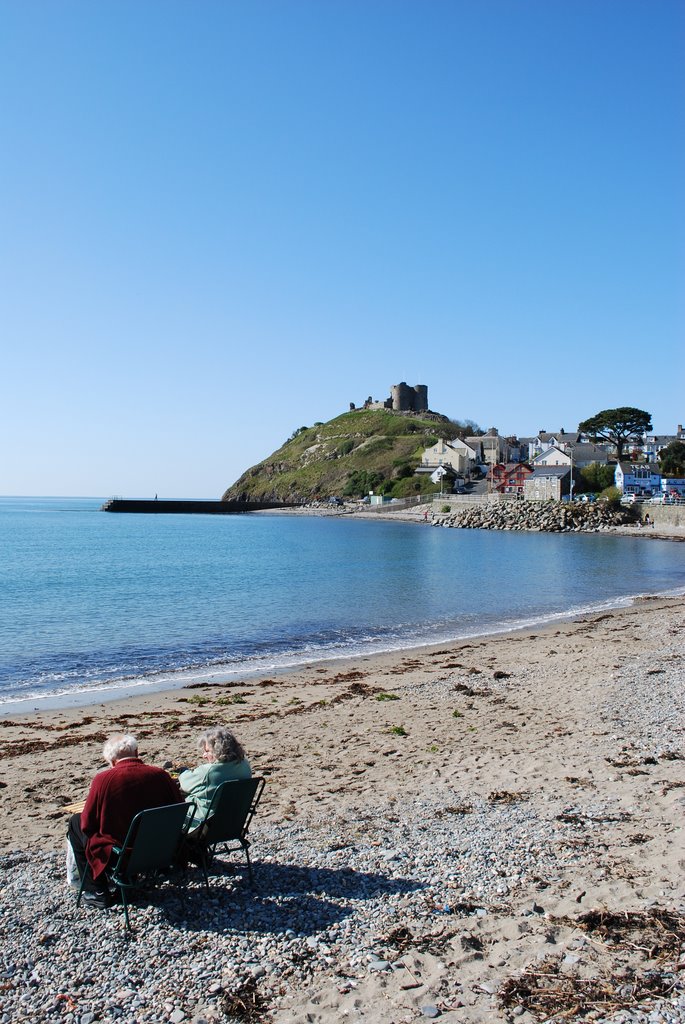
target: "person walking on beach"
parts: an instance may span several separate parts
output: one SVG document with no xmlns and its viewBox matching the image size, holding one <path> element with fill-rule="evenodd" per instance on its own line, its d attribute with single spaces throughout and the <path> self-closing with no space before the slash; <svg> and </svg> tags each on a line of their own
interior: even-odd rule
<svg viewBox="0 0 685 1024">
<path fill-rule="evenodd" d="M 108 739 L 103 746 L 103 756 L 109 765 L 108 769 L 97 774 L 93 780 L 82 812 L 71 816 L 68 826 L 67 836 L 73 850 L 80 877 L 84 880 L 83 902 L 90 906 L 105 909 L 111 902 L 106 873 L 113 847 L 122 844 L 132 820 L 142 810 L 182 802 L 178 784 L 162 769 L 145 764 L 138 755 L 138 742 L 132 735 L 115 735 Z"/>
</svg>

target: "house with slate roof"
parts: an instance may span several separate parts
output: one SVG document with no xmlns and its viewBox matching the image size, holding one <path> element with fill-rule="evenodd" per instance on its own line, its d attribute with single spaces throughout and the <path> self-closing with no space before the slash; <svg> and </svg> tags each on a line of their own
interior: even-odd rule
<svg viewBox="0 0 685 1024">
<path fill-rule="evenodd" d="M 534 469 L 541 467 L 556 466 L 571 466 L 572 458 L 570 454 L 553 445 L 545 449 L 534 458 L 531 463 Z"/>
<path fill-rule="evenodd" d="M 499 464 L 491 467 L 488 473 L 488 480 L 495 492 L 502 493 L 523 495 L 525 480 L 534 472 L 527 463 L 515 462 L 517 463 Z"/>
<path fill-rule="evenodd" d="M 582 435 L 577 432 L 565 432 L 562 427 L 558 432 L 549 432 L 542 430 L 533 438 L 526 439 L 529 445 L 528 458 L 530 462 L 547 449 L 551 447 L 555 447 L 563 451 L 567 450 L 570 445 L 579 444 Z"/>
<path fill-rule="evenodd" d="M 571 455 L 573 465 L 579 468 L 587 466 L 593 463 L 599 463 L 605 466 L 609 461 L 607 452 L 605 448 L 593 443 L 585 442 L 587 443 L 577 443 L 570 445 L 568 449 L 564 449 Z"/>
<path fill-rule="evenodd" d="M 531 501 L 541 501 L 552 500 L 559 501 L 569 497 L 571 490 L 571 481 L 576 479 L 576 475 L 569 465 L 560 465 L 540 466 L 534 469 L 531 475 L 524 482 L 524 499 Z"/>
<path fill-rule="evenodd" d="M 491 465 L 499 463 L 506 463 L 508 459 L 508 443 L 506 438 L 500 436 L 496 428 L 492 427 L 483 435 L 476 437 L 467 437 L 464 439 L 467 444 L 477 449 L 479 445 L 482 453 L 482 459 L 485 464 Z"/>
<path fill-rule="evenodd" d="M 636 463 L 624 461 L 617 463 L 615 471 L 615 483 L 617 488 L 622 494 L 649 495 L 660 493 L 661 487 L 661 475 L 656 468 L 654 463 Z"/>
<path fill-rule="evenodd" d="M 640 447 L 644 455 L 648 462 L 654 462 L 658 461 L 661 451 L 676 440 L 685 441 L 685 433 L 681 424 L 678 424 L 676 435 L 644 435 L 642 443 Z"/>
<path fill-rule="evenodd" d="M 425 449 L 422 455 L 421 464 L 416 471 L 420 473 L 431 473 L 440 466 L 450 467 L 456 474 L 467 476 L 479 460 L 479 454 L 476 449 L 464 441 L 457 439 L 448 442 L 440 438 L 436 444 Z"/>
</svg>

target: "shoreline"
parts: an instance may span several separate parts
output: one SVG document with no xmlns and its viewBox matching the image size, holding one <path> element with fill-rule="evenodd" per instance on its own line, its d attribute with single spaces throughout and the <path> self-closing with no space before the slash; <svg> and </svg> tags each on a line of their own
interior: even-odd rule
<svg viewBox="0 0 685 1024">
<path fill-rule="evenodd" d="M 251 985 L 276 1024 L 332 1024 L 345 1017 L 386 1024 L 419 1020 L 434 1006 L 446 1024 L 533 1023 L 519 980 L 539 970 L 577 992 L 588 977 L 610 980 L 622 1021 L 641 1021 L 619 994 L 628 972 L 663 972 L 663 994 L 639 996 L 634 1012 L 654 1012 L 651 1021 L 685 1021 L 685 992 L 672 960 L 649 957 L 648 922 L 655 911 L 685 916 L 682 858 L 685 740 L 685 599 L 646 597 L 629 606 L 522 631 L 369 657 L 226 686 L 206 685 L 98 705 L 15 717 L 1 721 L 2 771 L 0 882 L 5 891 L 5 957 L 12 972 L 3 995 L 16 1020 L 42 1019 L 37 1008 L 61 993 L 104 1020 L 114 1005 L 141 1024 L 171 1017 L 224 1021 L 223 1001 Z M 63 880 L 64 805 L 83 796 L 100 760 L 102 738 L 118 729 L 139 735 L 142 756 L 151 763 L 197 763 L 197 733 L 219 720 L 233 728 L 267 787 L 251 831 L 258 889 L 250 890 L 241 860 L 213 877 L 210 897 L 192 872 L 187 896 L 165 886 L 158 897 L 135 901 L 136 942 L 121 944 L 121 913 L 77 910 Z M 643 920 L 646 931 L 608 944 L 582 924 L 583 915 L 596 911 Z M 556 1012 L 573 1021 L 572 1005 L 560 998 Z M 508 1007 L 504 999 L 512 988 L 520 993 Z M 80 957 L 70 956 L 77 935 Z"/>
<path fill-rule="evenodd" d="M 514 623 L 498 624 L 482 631 L 417 642 L 412 637 L 406 644 L 387 648 L 380 647 L 335 654 L 322 653 L 290 664 L 259 666 L 240 665 L 232 666 L 218 666 L 214 669 L 179 669 L 157 674 L 158 679 L 125 681 L 118 685 L 96 685 L 89 689 L 24 697 L 0 701 L 0 718 L 71 709 L 75 710 L 172 693 L 182 690 L 213 686 L 224 687 L 238 686 L 271 675 L 281 678 L 307 670 L 355 665 L 358 661 L 409 654 L 431 653 L 433 649 L 441 646 L 525 633 L 530 630 L 543 631 L 582 615 L 596 615 L 631 607 L 637 602 L 646 600 L 675 599 L 685 596 L 685 589 L 679 587 L 668 593 L 646 594 L 642 592 L 618 597 L 600 603 L 521 620 Z"/>
<path fill-rule="evenodd" d="M 439 521 L 424 521 L 424 514 L 427 509 L 433 515 L 433 503 L 431 502 L 394 511 L 391 506 L 383 507 L 381 511 L 371 511 L 366 508 L 305 507 L 258 512 L 254 515 L 280 515 L 289 516 L 296 515 L 328 517 L 329 516 L 350 517 L 368 520 L 379 519 L 391 522 L 410 522 L 418 525 L 431 526 L 441 525 Z M 637 523 L 603 527 L 601 531 L 593 529 L 578 532 L 611 534 L 649 539 L 662 539 L 685 543 L 685 526 L 652 523 L 648 527 Z M 450 528 L 463 529 L 471 527 L 450 526 Z M 525 532 L 539 532 L 534 530 Z"/>
</svg>

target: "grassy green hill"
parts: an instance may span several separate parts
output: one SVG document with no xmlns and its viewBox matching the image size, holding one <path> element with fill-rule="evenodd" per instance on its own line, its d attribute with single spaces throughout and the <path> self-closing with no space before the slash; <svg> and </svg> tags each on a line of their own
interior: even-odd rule
<svg viewBox="0 0 685 1024">
<path fill-rule="evenodd" d="M 388 410 L 355 410 L 341 415 L 328 422 L 300 428 L 271 456 L 245 472 L 223 495 L 223 500 L 269 500 L 310 501 L 334 496 L 361 497 L 372 490 L 398 497 L 434 490 L 428 478 L 414 478 L 414 470 L 419 463 L 423 450 L 439 438 L 452 439 L 461 432 L 457 424 L 437 414 L 417 415 L 398 414 Z"/>
</svg>

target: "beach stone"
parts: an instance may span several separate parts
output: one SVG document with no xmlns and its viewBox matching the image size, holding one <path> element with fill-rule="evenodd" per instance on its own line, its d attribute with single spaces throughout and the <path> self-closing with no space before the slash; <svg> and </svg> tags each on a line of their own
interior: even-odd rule
<svg viewBox="0 0 685 1024">
<path fill-rule="evenodd" d="M 47 1024 L 59 1018 L 70 1024 L 120 1020 L 122 1024 L 158 1024 L 165 1021 L 223 1020 L 221 991 L 234 992 L 259 970 L 257 990 L 284 1020 L 301 1020 L 291 1005 L 309 990 L 336 994 L 356 987 L 345 973 L 359 974 L 359 986 L 369 985 L 368 974 L 389 970 L 402 948 L 418 947 L 437 930 L 478 939 L 478 919 L 488 914 L 494 930 L 508 919 L 512 946 L 519 941 L 516 928 L 533 936 L 525 962 L 553 953 L 547 945 L 553 932 L 563 954 L 593 966 L 593 944 L 539 914 L 537 880 L 545 878 L 547 911 L 557 910 L 557 883 L 571 881 L 563 896 L 574 917 L 586 908 L 576 898 L 604 857 L 590 846 L 578 849 L 577 837 L 591 829 L 601 835 L 621 811 L 632 808 L 637 820 L 643 805 L 632 793 L 626 803 L 603 788 L 605 775 L 595 772 L 596 789 L 573 788 L 573 801 L 549 794 L 507 804 L 490 803 L 475 792 L 470 779 L 445 778 L 448 765 L 441 763 L 442 774 L 428 790 L 403 796 L 403 813 L 369 802 L 334 816 L 313 808 L 304 822 L 259 819 L 254 848 L 259 850 L 259 888 L 269 897 L 256 899 L 240 866 L 234 874 L 219 867 L 208 898 L 191 871 L 185 912 L 177 889 L 162 884 L 148 904 L 144 898 L 135 909 L 136 942 L 124 941 L 122 913 L 117 907 L 98 920 L 92 912 L 77 913 L 63 878 L 63 856 L 59 852 L 0 855 L 3 939 L 0 955 L 4 1024 L 26 1021 Z M 685 676 L 681 642 L 663 637 L 663 658 L 668 658 L 668 676 L 647 675 L 654 664 L 653 652 L 631 658 L 597 695 L 596 718 L 600 742 L 618 761 L 620 750 L 610 750 L 611 734 L 627 749 L 620 756 L 641 764 L 656 751 L 682 753 L 682 733 L 673 730 L 673 721 L 682 721 Z M 402 693 L 417 702 L 428 699 L 451 716 L 457 679 L 477 690 L 479 677 L 451 670 L 419 687 L 412 681 Z M 458 979 L 451 973 L 449 948 L 436 948 L 431 964 L 444 987 L 422 990 L 455 1003 Z M 677 991 L 655 1006 L 651 1024 L 685 1024 L 685 997 Z M 463 987 L 475 1001 L 474 1016 L 491 1011 L 491 992 L 474 987 L 485 973 L 465 960 Z M 610 1016 L 610 1024 L 646 1024 L 645 1005 Z M 56 994 L 70 993 L 89 1013 L 69 1012 Z M 505 977 L 515 960 L 495 960 L 489 977 Z M 402 851 L 401 871 L 383 859 L 381 852 Z M 512 908 L 502 908 L 501 890 L 505 877 L 511 890 Z M 385 938 L 397 927 L 407 928 L 400 947 Z M 506 681 L 493 681 L 489 672 L 487 686 L 507 697 Z M 532 688 L 540 668 L 531 667 L 520 685 Z M 450 921 L 438 924 L 435 915 L 449 901 Z M 469 813 L 456 815 L 453 808 L 469 803 Z M 621 775 L 621 785 L 643 785 Z M 562 811 L 578 821 L 557 820 Z M 343 852 L 330 848 L 349 839 Z M 394 989 L 406 979 L 393 975 Z M 428 1015 L 414 1004 L 415 1017 Z"/>
<path fill-rule="evenodd" d="M 169 1019 L 172 1024 L 182 1024 L 186 1019 L 186 1015 L 183 1011 L 179 1009 L 175 1009 L 170 1015 Z"/>
<path fill-rule="evenodd" d="M 438 1007 L 434 1004 L 428 1004 L 421 1007 L 421 1014 L 425 1017 L 430 1019 L 439 1017 L 442 1014 Z"/>
</svg>

